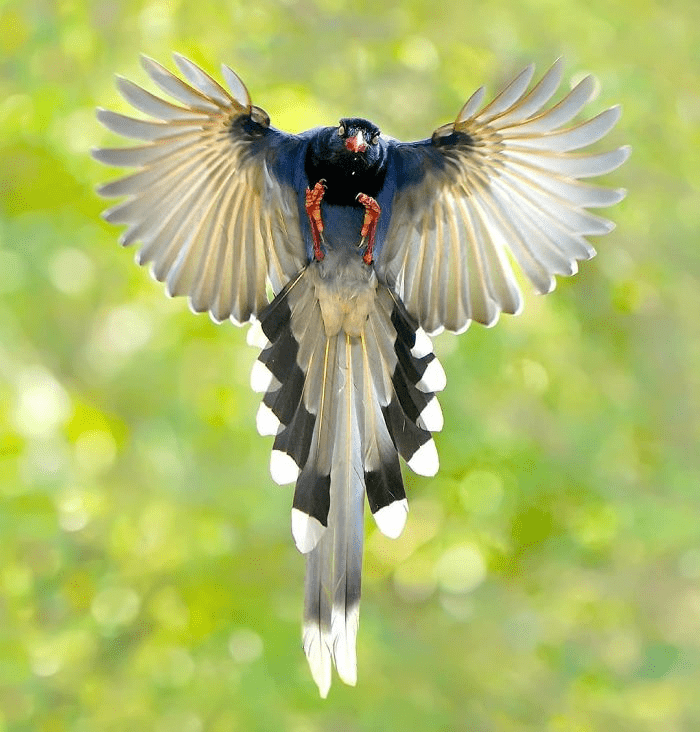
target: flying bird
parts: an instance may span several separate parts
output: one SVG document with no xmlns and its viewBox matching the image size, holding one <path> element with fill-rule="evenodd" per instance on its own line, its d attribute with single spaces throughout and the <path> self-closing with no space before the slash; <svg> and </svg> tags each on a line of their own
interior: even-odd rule
<svg viewBox="0 0 700 732">
<path fill-rule="evenodd" d="M 570 125 L 592 96 L 595 82 L 587 75 L 556 103 L 547 105 L 561 84 L 562 63 L 559 59 L 534 86 L 531 64 L 486 105 L 483 86 L 463 105 L 454 122 L 438 127 L 427 140 L 399 142 L 362 117 L 343 118 L 335 125 L 290 135 L 271 126 L 268 113 L 253 104 L 244 83 L 228 66 L 221 66 L 227 90 L 195 64 L 178 54 L 173 57 L 184 80 L 148 57 L 141 58 L 146 73 L 172 103 L 119 76 L 116 85 L 127 102 L 152 119 L 138 119 L 99 108 L 97 117 L 107 129 L 143 144 L 93 150 L 94 158 L 108 165 L 139 169 L 100 188 L 102 196 L 127 198 L 102 214 L 108 222 L 128 225 L 119 239 L 124 246 L 140 242 L 136 257 L 172 295 L 187 295 L 193 312 L 208 312 L 215 322 L 251 323 L 248 342 L 262 348 L 251 374 L 252 389 L 264 395 L 256 418 L 259 433 L 274 436 L 270 473 L 277 484 L 295 483 L 290 526 L 297 548 L 307 556 L 302 644 L 321 696 L 328 695 L 333 664 L 344 683 L 355 684 L 365 496 L 379 531 L 392 538 L 401 535 L 409 511 L 398 456 L 418 475 L 434 476 L 439 466 L 432 434 L 444 426 L 436 394 L 445 388 L 446 376 L 432 349 L 431 336 L 445 329 L 460 333 L 473 321 L 491 327 L 502 313 L 517 314 L 523 300 L 512 269 L 515 263 L 541 294 L 553 290 L 556 275 L 571 275 L 596 252 L 585 237 L 609 233 L 614 224 L 586 210 L 618 203 L 626 193 L 582 181 L 617 169 L 629 156 L 628 146 L 605 152 L 579 152 L 606 135 L 620 118 L 619 106 Z"/>
</svg>

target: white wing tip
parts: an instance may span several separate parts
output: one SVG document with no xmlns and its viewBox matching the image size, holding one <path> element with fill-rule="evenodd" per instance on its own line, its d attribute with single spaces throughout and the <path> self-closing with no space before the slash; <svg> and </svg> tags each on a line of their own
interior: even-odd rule
<svg viewBox="0 0 700 732">
<path fill-rule="evenodd" d="M 406 499 L 401 499 L 383 507 L 373 514 L 375 522 L 381 533 L 390 538 L 395 539 L 399 537 L 403 531 L 407 519 L 408 507 L 408 503 Z"/>
<path fill-rule="evenodd" d="M 225 315 L 221 317 L 210 308 L 209 308 L 207 312 L 211 321 L 216 325 L 220 325 L 221 324 L 228 319 L 231 319 L 234 324 L 240 327 L 243 324 L 238 321 L 231 315 Z M 166 286 L 166 292 L 167 290 L 167 284 Z"/>
<path fill-rule="evenodd" d="M 234 98 L 243 108 L 248 109 L 251 105 L 251 100 L 247 88 L 240 78 L 231 68 L 222 63 L 221 68 L 222 74 Z"/>
<path fill-rule="evenodd" d="M 626 197 L 627 193 L 627 189 L 623 187 L 621 187 L 613 189 L 616 195 L 617 195 L 617 199 L 614 203 L 618 203 L 622 201 Z"/>
<path fill-rule="evenodd" d="M 427 477 L 431 477 L 437 474 L 439 467 L 439 459 L 435 443 L 431 438 L 419 448 L 413 455 L 407 463 L 409 467 L 414 473 Z"/>
<path fill-rule="evenodd" d="M 600 113 L 594 119 L 602 118 L 606 119 L 610 129 L 615 126 L 621 117 L 622 113 L 622 108 L 621 104 L 616 104 Z M 599 139 L 597 136 L 595 139 Z M 607 134 L 607 132 L 603 134 Z"/>
<path fill-rule="evenodd" d="M 197 69 L 201 71 L 202 70 L 199 66 L 179 52 L 173 51 L 171 55 L 177 66 L 182 71 L 183 67 L 189 67 Z"/>
<path fill-rule="evenodd" d="M 475 91 L 463 106 L 456 119 L 455 124 L 461 124 L 473 117 L 481 106 L 485 95 L 485 87 L 481 86 Z"/>
<path fill-rule="evenodd" d="M 623 164 L 630 156 L 632 151 L 632 145 L 623 145 L 617 150 L 621 153 L 622 159 L 618 166 Z"/>
<path fill-rule="evenodd" d="M 575 88 L 580 88 L 587 92 L 587 102 L 592 101 L 592 98 L 596 89 L 596 85 L 597 81 L 595 76 L 592 74 L 586 74 L 575 86 Z"/>
<path fill-rule="evenodd" d="M 300 472 L 299 468 L 291 456 L 279 450 L 272 450 L 270 461 L 270 474 L 275 483 L 279 485 L 284 485 L 292 483 L 296 481 Z"/>
<path fill-rule="evenodd" d="M 206 307 L 201 305 L 196 304 L 191 294 L 187 299 L 188 309 L 194 314 L 201 314 L 206 311 Z M 155 271 L 155 263 L 152 263 L 148 270 L 151 277 L 156 281 L 160 281 Z M 135 260 L 139 265 L 143 265 L 147 263 L 146 261 L 142 261 L 140 257 L 142 251 L 138 251 Z"/>
<path fill-rule="evenodd" d="M 161 64 L 151 57 L 143 53 L 139 53 L 139 58 L 141 65 L 144 70 L 151 75 L 150 72 L 152 69 L 159 70 L 163 68 Z"/>
<path fill-rule="evenodd" d="M 317 519 L 296 508 L 292 508 L 291 517 L 292 534 L 296 545 L 298 549 L 301 553 L 306 554 L 314 549 L 326 529 Z"/>
</svg>

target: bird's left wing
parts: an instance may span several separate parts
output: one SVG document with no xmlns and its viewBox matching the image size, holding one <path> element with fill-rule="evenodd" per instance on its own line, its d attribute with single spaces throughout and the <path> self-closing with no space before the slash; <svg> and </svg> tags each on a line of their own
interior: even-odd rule
<svg viewBox="0 0 700 732">
<path fill-rule="evenodd" d="M 222 71 L 230 90 L 226 90 L 192 62 L 175 53 L 175 62 L 189 84 L 145 56 L 142 65 L 154 83 L 179 104 L 161 99 L 122 77 L 117 77 L 118 90 L 130 104 L 154 120 L 136 119 L 106 110 L 97 111 L 101 123 L 114 132 L 146 143 L 135 147 L 96 149 L 93 157 L 108 165 L 140 168 L 137 172 L 102 186 L 99 193 L 108 197 L 128 196 L 127 200 L 105 211 L 104 219 L 128 225 L 120 240 L 125 246 L 140 240 L 137 263 L 150 263 L 154 278 L 165 283 L 169 295 L 188 295 L 194 312 L 208 311 L 216 322 L 231 318 L 237 325 L 248 321 L 267 305 L 267 282 L 276 294 L 308 261 L 305 239 L 300 224 L 297 190 L 305 188 L 305 181 L 295 179 L 303 175 L 304 138 L 279 132 L 270 126 L 268 114 L 251 104 L 248 92 L 236 74 L 224 65 Z"/>
<path fill-rule="evenodd" d="M 390 221 L 376 259 L 377 275 L 396 292 L 409 312 L 429 334 L 444 329 L 460 332 L 473 320 L 491 326 L 501 312 L 516 313 L 521 309 L 521 296 L 509 261 L 513 259 L 541 294 L 553 290 L 556 276 L 576 273 L 576 261 L 593 257 L 594 250 L 584 237 L 609 233 L 614 224 L 585 209 L 609 206 L 623 199 L 625 191 L 586 184 L 579 179 L 605 174 L 621 165 L 630 154 L 627 146 L 604 153 L 574 152 L 601 139 L 619 119 L 619 108 L 613 107 L 586 121 L 562 129 L 590 101 L 595 83 L 588 76 L 556 105 L 544 107 L 561 82 L 561 61 L 557 61 L 529 92 L 534 66 L 527 67 L 492 101 L 482 108 L 483 87 L 466 102 L 455 122 L 437 129 L 431 139 L 415 143 L 390 143 L 390 167 L 396 187 Z"/>
</svg>

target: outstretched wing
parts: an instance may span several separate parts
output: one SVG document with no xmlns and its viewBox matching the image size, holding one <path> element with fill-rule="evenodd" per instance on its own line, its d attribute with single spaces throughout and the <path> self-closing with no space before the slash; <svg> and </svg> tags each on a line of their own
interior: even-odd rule
<svg viewBox="0 0 700 732">
<path fill-rule="evenodd" d="M 169 295 L 188 295 L 194 312 L 208 311 L 216 322 L 231 318 L 237 325 L 248 321 L 267 305 L 266 287 L 268 280 L 276 294 L 307 263 L 307 249 L 301 227 L 296 190 L 305 190 L 302 163 L 306 140 L 271 128 L 266 112 L 252 105 L 244 84 L 226 65 L 221 68 L 230 92 L 187 59 L 175 53 L 175 61 L 188 84 L 151 59 L 142 56 L 143 67 L 156 85 L 180 104 L 163 100 L 122 77 L 117 78 L 118 89 L 126 101 L 155 120 L 136 119 L 102 109 L 97 114 L 103 125 L 118 134 L 146 142 L 136 147 L 99 149 L 92 152 L 96 159 L 109 165 L 140 168 L 134 173 L 100 187 L 100 194 L 110 197 L 128 196 L 127 200 L 104 212 L 106 221 L 128 225 L 120 240 L 124 246 L 140 241 L 137 263 L 150 263 L 154 278 L 165 283 Z"/>
<path fill-rule="evenodd" d="M 595 251 L 584 237 L 609 233 L 614 224 L 585 209 L 612 205 L 622 200 L 626 191 L 589 185 L 578 179 L 605 174 L 621 165 L 629 157 L 629 147 L 596 154 L 572 152 L 598 141 L 616 124 L 621 112 L 616 106 L 582 123 L 562 129 L 590 100 L 594 87 L 593 78 L 587 76 L 553 107 L 542 109 L 561 84 L 562 63 L 558 60 L 532 89 L 527 92 L 535 67 L 529 66 L 491 102 L 482 108 L 483 86 L 466 103 L 454 123 L 438 128 L 430 140 L 390 145 L 397 187 L 390 221 L 376 264 L 379 277 L 393 288 L 426 331 L 433 333 L 444 328 L 460 332 L 473 320 L 490 326 L 496 322 L 500 312 L 515 313 L 521 309 L 521 295 L 510 264 L 511 256 L 541 294 L 555 287 L 554 275 L 574 275 L 578 261 L 592 257 Z"/>
</svg>

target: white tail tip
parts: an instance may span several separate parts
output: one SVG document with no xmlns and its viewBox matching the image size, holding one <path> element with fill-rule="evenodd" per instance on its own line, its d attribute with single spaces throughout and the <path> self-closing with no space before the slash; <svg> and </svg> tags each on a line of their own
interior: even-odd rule
<svg viewBox="0 0 700 732">
<path fill-rule="evenodd" d="M 298 549 L 301 553 L 306 554 L 314 549 L 326 529 L 317 519 L 295 508 L 292 508 L 291 515 L 292 534 L 296 545 Z"/>
<path fill-rule="evenodd" d="M 411 470 L 417 474 L 428 477 L 432 477 L 438 472 L 439 464 L 439 460 L 436 447 L 432 438 L 418 449 L 407 463 Z"/>
<path fill-rule="evenodd" d="M 271 371 L 260 361 L 256 359 L 251 370 L 250 381 L 250 385 L 252 390 L 257 393 L 263 393 L 267 391 L 271 384 L 274 377 Z"/>
<path fill-rule="evenodd" d="M 406 499 L 401 499 L 383 507 L 373 514 L 375 522 L 381 533 L 390 538 L 395 539 L 399 537 L 403 531 L 407 519 L 408 507 L 408 503 Z"/>
<path fill-rule="evenodd" d="M 433 397 L 427 404 L 419 416 L 417 421 L 419 426 L 426 430 L 433 432 L 441 431 L 444 425 L 444 418 L 437 397 Z"/>
<path fill-rule="evenodd" d="M 276 435 L 280 432 L 281 422 L 270 408 L 263 402 L 262 402 L 259 407 L 256 417 L 256 425 L 258 433 L 262 436 L 272 436 Z"/>
<path fill-rule="evenodd" d="M 274 449 L 271 454 L 270 463 L 270 473 L 276 484 L 283 485 L 289 484 L 296 481 L 300 472 L 299 468 L 291 456 L 283 452 Z"/>
</svg>

